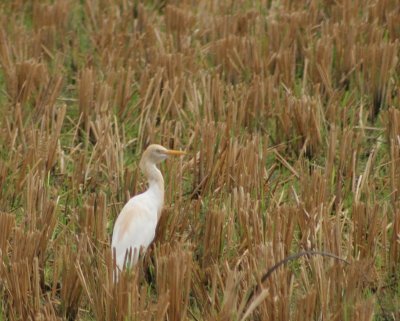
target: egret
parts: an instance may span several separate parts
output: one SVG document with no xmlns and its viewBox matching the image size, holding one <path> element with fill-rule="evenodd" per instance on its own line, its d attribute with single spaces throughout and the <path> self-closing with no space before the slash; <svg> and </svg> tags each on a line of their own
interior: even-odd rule
<svg viewBox="0 0 400 321">
<path fill-rule="evenodd" d="M 129 250 L 133 252 L 129 263 L 133 266 L 137 262 L 140 249 L 146 250 L 153 240 L 155 236 L 156 227 L 160 216 L 164 201 L 164 179 L 157 165 L 170 156 L 177 156 L 184 155 L 186 152 L 175 150 L 170 150 L 160 145 L 152 144 L 147 148 L 143 154 L 139 164 L 142 171 L 148 180 L 148 189 L 144 192 L 131 198 L 124 206 L 117 219 L 114 226 L 112 240 L 112 250 L 115 251 L 117 267 L 122 271 L 124 266 L 125 258 Z"/>
</svg>

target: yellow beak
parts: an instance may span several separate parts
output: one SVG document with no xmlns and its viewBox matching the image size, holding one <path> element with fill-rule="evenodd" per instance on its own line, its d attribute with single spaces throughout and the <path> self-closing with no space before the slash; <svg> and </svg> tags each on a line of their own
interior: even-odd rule
<svg viewBox="0 0 400 321">
<path fill-rule="evenodd" d="M 177 156 L 186 155 L 186 152 L 182 151 L 174 150 L 166 150 L 164 153 L 171 156 Z"/>
</svg>

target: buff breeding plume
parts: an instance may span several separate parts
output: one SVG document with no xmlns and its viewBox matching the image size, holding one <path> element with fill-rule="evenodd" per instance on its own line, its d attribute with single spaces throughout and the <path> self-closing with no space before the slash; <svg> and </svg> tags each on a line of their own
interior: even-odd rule
<svg viewBox="0 0 400 321">
<path fill-rule="evenodd" d="M 149 187 L 144 193 L 137 195 L 130 199 L 123 208 L 116 221 L 114 227 L 112 239 L 112 248 L 116 253 L 116 263 L 118 268 L 122 271 L 124 266 L 125 258 L 130 251 L 132 251 L 132 256 L 130 262 L 133 266 L 137 262 L 140 249 L 146 250 L 154 238 L 157 224 L 160 216 L 164 201 L 164 182 L 162 174 L 156 165 L 160 163 L 170 156 L 178 156 L 186 154 L 183 151 L 169 150 L 160 145 L 153 144 L 148 147 L 143 154 L 139 166 L 148 180 Z"/>
</svg>

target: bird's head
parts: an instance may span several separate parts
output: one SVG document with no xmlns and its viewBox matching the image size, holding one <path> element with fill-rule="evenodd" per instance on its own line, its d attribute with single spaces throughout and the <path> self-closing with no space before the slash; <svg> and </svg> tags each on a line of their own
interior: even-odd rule
<svg viewBox="0 0 400 321">
<path fill-rule="evenodd" d="M 143 169 L 146 163 L 153 164 L 158 164 L 169 157 L 170 156 L 176 156 L 185 155 L 186 153 L 182 151 L 174 150 L 170 150 L 160 145 L 156 144 L 151 144 L 153 145 L 148 146 L 143 155 L 141 160 L 140 165 Z"/>
</svg>

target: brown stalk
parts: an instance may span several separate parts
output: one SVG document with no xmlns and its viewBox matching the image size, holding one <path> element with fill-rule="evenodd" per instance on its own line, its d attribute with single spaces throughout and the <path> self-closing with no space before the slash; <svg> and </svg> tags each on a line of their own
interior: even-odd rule
<svg viewBox="0 0 400 321">
<path fill-rule="evenodd" d="M 261 284 L 265 283 L 267 279 L 271 276 L 273 272 L 283 265 L 285 265 L 289 262 L 297 259 L 304 256 L 315 255 L 319 255 L 327 257 L 330 257 L 343 262 L 347 264 L 350 264 L 350 262 L 331 253 L 319 251 L 303 251 L 305 252 L 300 252 L 289 256 L 280 261 L 273 266 L 266 272 L 262 275 L 260 282 L 260 284 Z M 251 302 L 253 299 L 254 295 L 260 291 L 260 286 L 258 285 L 251 289 L 250 291 L 246 301 L 247 305 L 251 304 Z M 247 315 L 246 311 L 243 315 Z M 248 310 L 251 307 L 249 306 Z"/>
</svg>

